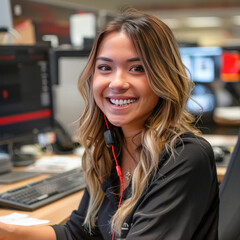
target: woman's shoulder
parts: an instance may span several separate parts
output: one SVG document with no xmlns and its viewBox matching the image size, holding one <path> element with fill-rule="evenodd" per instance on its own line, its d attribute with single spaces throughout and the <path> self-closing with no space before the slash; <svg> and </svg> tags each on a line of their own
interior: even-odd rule
<svg viewBox="0 0 240 240">
<path fill-rule="evenodd" d="M 160 155 L 159 159 L 161 168 L 160 166 L 159 170 L 161 171 L 173 169 L 177 167 L 183 168 L 187 168 L 196 169 L 199 171 L 204 171 L 208 168 L 213 170 L 215 166 L 215 162 L 214 155 L 212 148 L 210 144 L 207 140 L 200 136 L 198 136 L 190 132 L 186 132 L 178 137 L 176 141 L 175 147 L 172 152 L 164 150 Z"/>
<path fill-rule="evenodd" d="M 176 145 L 183 145 L 187 143 L 198 144 L 204 145 L 205 146 L 211 148 L 211 145 L 210 144 L 206 139 L 199 135 L 197 135 L 191 132 L 186 132 L 182 134 L 178 137 L 177 142 L 178 144 Z"/>
<path fill-rule="evenodd" d="M 191 153 L 195 155 L 200 152 L 204 152 L 205 153 L 212 158 L 213 156 L 213 152 L 212 147 L 208 141 L 204 138 L 201 136 L 195 135 L 195 134 L 191 132 L 187 132 L 181 135 L 177 138 L 174 151 L 175 151 L 179 154 L 183 153 L 187 153 L 191 154 Z"/>
</svg>

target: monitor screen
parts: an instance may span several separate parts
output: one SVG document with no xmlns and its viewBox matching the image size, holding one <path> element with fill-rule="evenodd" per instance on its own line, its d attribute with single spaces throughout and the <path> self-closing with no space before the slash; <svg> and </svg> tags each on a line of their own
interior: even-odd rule
<svg viewBox="0 0 240 240">
<path fill-rule="evenodd" d="M 52 83 L 58 85 L 65 84 L 72 84 L 72 83 L 76 84 L 75 78 L 77 73 L 77 78 L 82 71 L 87 61 L 88 57 L 90 53 L 90 49 L 85 50 L 76 48 L 51 48 L 50 51 L 50 61 L 51 75 Z M 66 72 L 70 74 L 72 76 L 67 75 L 62 72 Z M 65 74 L 64 78 L 63 74 Z"/>
<path fill-rule="evenodd" d="M 12 26 L 12 16 L 10 2 L 9 0 L 1 0 L 0 17 L 0 27 L 7 28 L 8 31 L 11 30 Z"/>
<path fill-rule="evenodd" d="M 202 84 L 196 84 L 194 89 L 193 90 L 191 95 L 191 99 L 188 100 L 186 107 L 189 112 L 195 115 L 201 115 L 202 113 L 206 114 L 211 113 L 213 112 L 216 106 L 216 101 L 214 93 L 210 87 Z"/>
<path fill-rule="evenodd" d="M 78 89 L 78 79 L 86 64 L 91 50 L 81 50 L 76 48 L 66 49 L 54 49 L 52 48 L 50 52 L 51 64 L 51 71 L 53 83 L 53 87 L 54 107 L 55 118 L 74 139 L 76 135 L 77 129 L 77 121 L 83 110 L 85 104 L 83 99 Z"/>
<path fill-rule="evenodd" d="M 187 72 L 190 79 L 191 79 L 195 82 L 202 83 L 208 83 L 212 82 L 216 79 L 220 78 L 220 69 L 221 57 L 222 49 L 219 47 L 181 47 L 179 48 L 182 59 L 183 62 L 186 67 Z"/>
<path fill-rule="evenodd" d="M 221 76 L 221 78 L 223 81 L 230 82 L 236 82 L 240 81 L 240 51 L 234 50 L 224 50 L 222 54 Z"/>
<path fill-rule="evenodd" d="M 49 47 L 44 46 L 10 45 L 12 46 L 2 45 L 0 48 L 0 145 L 7 144 L 13 142 L 20 142 L 27 138 L 32 138 L 40 133 L 52 130 L 53 124 L 52 95 L 49 68 Z"/>
</svg>

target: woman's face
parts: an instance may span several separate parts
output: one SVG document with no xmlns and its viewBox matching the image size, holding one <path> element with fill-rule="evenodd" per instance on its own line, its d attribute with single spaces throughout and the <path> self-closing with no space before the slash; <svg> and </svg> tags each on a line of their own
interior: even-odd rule
<svg viewBox="0 0 240 240">
<path fill-rule="evenodd" d="M 125 134 L 132 131 L 142 129 L 145 121 L 150 115 L 158 102 L 159 98 L 152 90 L 149 85 L 145 71 L 133 44 L 128 36 L 122 32 L 114 32 L 105 37 L 101 44 L 97 55 L 95 68 L 93 78 L 93 92 L 96 103 L 112 124 L 121 128 Z"/>
</svg>

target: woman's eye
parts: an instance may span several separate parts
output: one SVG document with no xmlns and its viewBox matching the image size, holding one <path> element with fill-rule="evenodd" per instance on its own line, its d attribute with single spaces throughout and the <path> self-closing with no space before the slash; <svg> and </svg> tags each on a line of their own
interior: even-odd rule
<svg viewBox="0 0 240 240">
<path fill-rule="evenodd" d="M 100 65 L 99 64 L 98 69 L 102 71 L 108 71 L 112 69 L 109 67 L 110 66 L 105 65 Z"/>
<path fill-rule="evenodd" d="M 130 70 L 130 71 L 143 72 L 144 72 L 144 69 L 142 65 L 135 65 L 137 66 L 133 66 Z"/>
</svg>

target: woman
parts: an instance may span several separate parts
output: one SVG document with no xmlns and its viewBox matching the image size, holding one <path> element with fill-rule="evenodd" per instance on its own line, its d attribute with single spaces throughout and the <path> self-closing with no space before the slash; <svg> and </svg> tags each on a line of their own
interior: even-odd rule
<svg viewBox="0 0 240 240">
<path fill-rule="evenodd" d="M 0 239 L 25 239 L 85 239 L 152 239 L 170 240 L 185 239 L 213 240 L 218 239 L 217 229 L 218 215 L 218 186 L 214 159 L 212 150 L 209 144 L 198 135 L 198 131 L 192 127 L 193 117 L 184 109 L 192 88 L 179 54 L 176 42 L 170 29 L 161 21 L 155 17 L 135 10 L 128 10 L 111 22 L 101 31 L 96 39 L 87 64 L 79 80 L 79 88 L 86 102 L 85 109 L 80 119 L 79 130 L 79 140 L 86 150 L 83 159 L 83 168 L 85 173 L 87 186 L 78 210 L 73 212 L 67 224 L 63 226 L 59 225 L 27 228 L 1 225 Z"/>
</svg>

